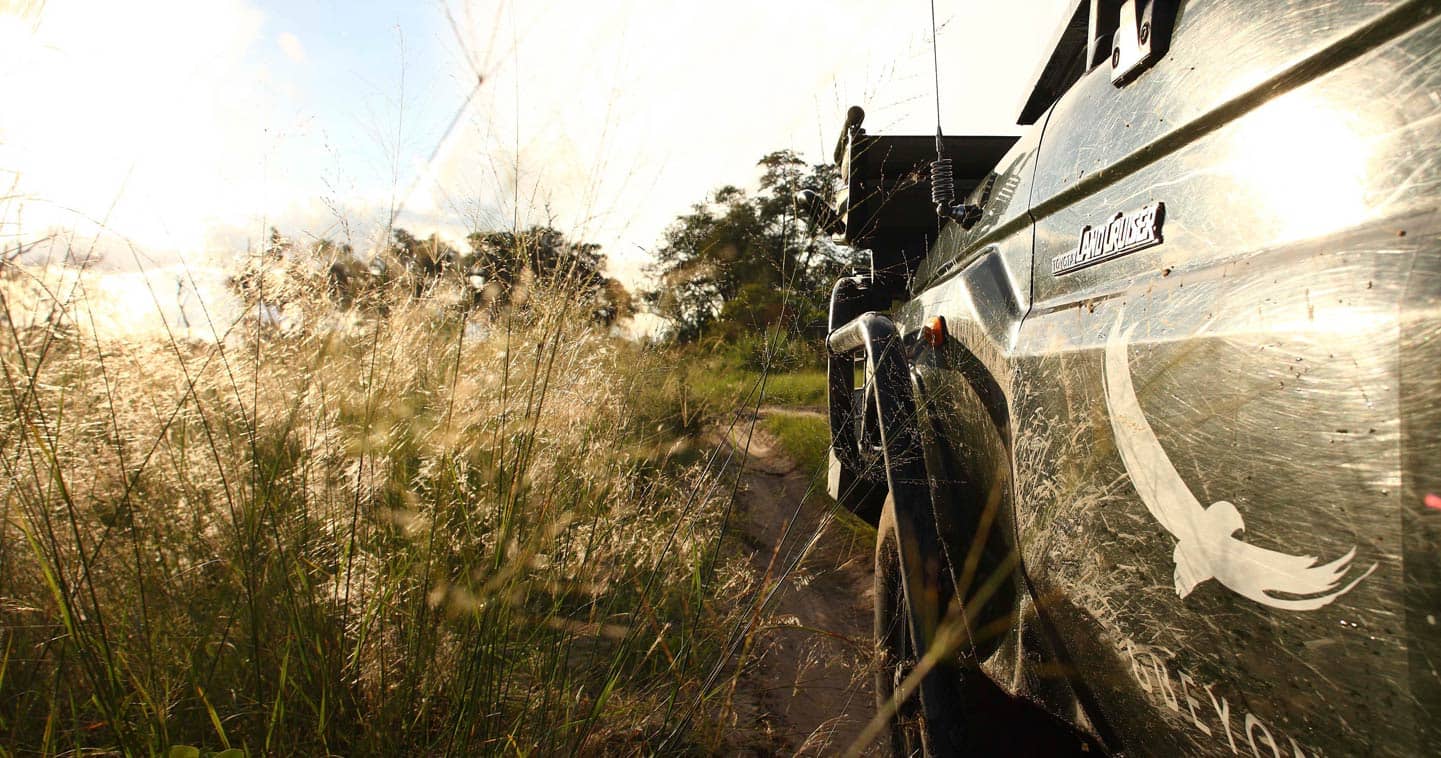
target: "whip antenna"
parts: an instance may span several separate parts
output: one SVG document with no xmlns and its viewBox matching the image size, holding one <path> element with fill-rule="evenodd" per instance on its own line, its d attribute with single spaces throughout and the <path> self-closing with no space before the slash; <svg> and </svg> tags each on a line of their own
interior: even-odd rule
<svg viewBox="0 0 1441 758">
<path fill-rule="evenodd" d="M 936 112 L 936 160 L 930 163 L 930 176 L 932 201 L 935 205 L 937 215 L 943 218 L 959 218 L 958 210 L 955 206 L 955 188 L 952 161 L 944 155 L 941 119 L 938 49 L 937 37 L 938 33 L 935 11 L 935 0 L 930 0 L 930 14 L 931 18 L 934 86 L 934 97 Z"/>
<path fill-rule="evenodd" d="M 937 133 L 937 145 L 938 153 L 940 148 L 941 120 L 939 76 L 937 34 L 937 26 L 935 12 L 935 0 L 930 0 L 930 14 L 932 30 L 932 40 L 934 85 Z"/>
</svg>

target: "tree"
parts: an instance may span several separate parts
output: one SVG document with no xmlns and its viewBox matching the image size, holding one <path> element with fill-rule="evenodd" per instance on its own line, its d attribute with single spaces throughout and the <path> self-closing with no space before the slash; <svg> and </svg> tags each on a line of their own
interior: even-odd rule
<svg viewBox="0 0 1441 758">
<path fill-rule="evenodd" d="M 609 326 L 621 321 L 633 317 L 635 313 L 634 301 L 632 295 L 622 283 L 612 278 L 606 278 L 595 295 L 591 315 L 593 322 Z"/>
<path fill-rule="evenodd" d="M 326 291 L 329 298 L 344 308 L 351 308 L 355 303 L 357 298 L 368 288 L 370 277 L 368 267 L 355 255 L 351 244 L 337 244 L 328 238 L 319 238 L 312 244 L 310 253 L 312 260 L 326 271 Z"/>
<path fill-rule="evenodd" d="M 604 276 L 605 259 L 598 244 L 568 240 L 563 233 L 549 226 L 534 226 L 516 233 L 505 231 L 474 232 L 466 238 L 471 248 L 470 275 L 495 293 L 489 297 L 491 303 L 504 304 L 510 301 L 517 286 L 529 281 L 574 293 L 590 312 L 591 320 L 606 326 L 634 314 L 633 300 L 621 282 Z"/>
<path fill-rule="evenodd" d="M 455 268 L 460 258 L 458 251 L 434 234 L 424 240 L 418 239 L 405 229 L 397 227 L 392 232 L 393 241 L 390 253 L 414 279 L 415 296 L 419 296 L 449 271 Z"/>
<path fill-rule="evenodd" d="M 766 154 L 756 165 L 762 170 L 755 195 L 730 185 L 715 190 L 708 201 L 695 205 L 668 228 L 650 271 L 662 285 L 646 294 L 646 301 L 673 324 L 675 339 L 689 342 L 709 332 L 729 338 L 779 325 L 795 333 L 824 317 L 829 284 L 852 263 L 853 253 L 821 236 L 810 220 L 797 214 L 793 198 L 802 189 L 811 188 L 831 197 L 837 171 L 831 165 L 808 165 L 791 151 L 785 150 Z"/>
<path fill-rule="evenodd" d="M 255 316 L 262 325 L 273 326 L 279 325 L 293 302 L 305 302 L 307 294 L 327 287 L 319 267 L 309 265 L 312 260 L 305 255 L 304 248 L 272 227 L 265 246 L 256 254 L 247 256 L 239 270 L 228 279 L 229 286 L 249 309 L 254 309 Z"/>
<path fill-rule="evenodd" d="M 415 298 L 434 297 L 452 308 L 458 296 L 460 308 L 501 307 L 510 304 L 518 287 L 539 285 L 558 290 L 575 301 L 592 323 L 608 326 L 635 314 L 633 297 L 620 282 L 604 275 L 606 260 L 598 244 L 570 241 L 562 232 L 547 226 L 537 226 L 515 233 L 508 231 L 480 231 L 467 236 L 470 251 L 464 254 L 435 234 L 423 240 L 399 226 L 392 231 L 391 242 L 367 265 L 361 263 L 349 245 L 339 245 L 322 237 L 306 248 L 273 229 L 259 254 L 251 257 L 231 280 L 231 287 L 249 304 L 254 304 L 263 318 L 278 319 L 289 302 L 306 293 L 325 293 L 332 305 L 377 307 L 385 313 L 386 303 L 366 296 L 384 282 L 398 280 Z"/>
</svg>

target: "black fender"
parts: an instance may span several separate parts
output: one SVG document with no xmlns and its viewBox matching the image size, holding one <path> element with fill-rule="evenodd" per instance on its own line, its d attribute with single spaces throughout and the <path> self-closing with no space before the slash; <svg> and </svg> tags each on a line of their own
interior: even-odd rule
<svg viewBox="0 0 1441 758">
<path fill-rule="evenodd" d="M 1021 557 L 1021 540 L 1026 538 L 1016 511 L 1025 496 L 1016 477 L 1017 453 L 1012 432 L 1009 398 L 1000 378 L 955 334 L 938 347 L 918 350 L 913 360 L 912 384 L 938 542 L 951 573 L 949 579 L 970 631 L 970 660 L 997 688 L 1098 740 L 1100 745 L 1116 744 L 1116 736 L 1101 717 L 1094 696 L 1073 674 L 1077 671 L 1047 616 L 1065 604 L 1057 598 L 1035 596 Z"/>
<path fill-rule="evenodd" d="M 965 456 L 944 454 L 942 436 L 927 431 L 934 415 L 923 374 L 912 369 L 912 354 L 921 359 L 926 350 L 919 343 L 909 348 L 893 321 L 880 313 L 865 312 L 832 332 L 826 342 L 833 357 L 861 356 L 872 387 L 863 397 L 875 416 L 875 428 L 894 516 L 901 585 L 910 614 L 916 650 L 930 650 L 944 633 L 951 648 L 941 677 L 926 677 L 921 684 L 922 703 L 958 707 L 956 684 L 964 690 L 963 700 L 989 701 L 991 712 L 1015 716 L 1030 707 L 1009 698 L 1012 681 L 982 684 L 966 672 L 979 671 L 980 653 L 1012 642 L 1010 665 L 1019 674 L 1023 657 L 1054 659 L 1044 631 L 1034 613 L 1027 618 L 1016 609 L 1016 598 L 1024 591 L 1016 546 L 1009 540 L 1014 533 L 1009 445 L 1001 444 L 987 448 L 997 453 L 992 476 Z M 1041 697 L 1063 721 L 1040 723 L 1019 719 L 1029 733 L 1007 738 L 1060 740 L 1054 744 L 1074 744 L 1070 729 L 1056 727 L 1072 714 L 1055 712 L 1056 702 L 1076 703 L 1076 696 L 1063 679 L 1051 678 L 1060 690 Z M 969 405 L 985 415 L 984 429 L 997 416 L 979 403 Z M 1039 635 L 1023 654 L 1018 649 L 1026 638 Z M 988 638 L 977 640 L 977 630 Z M 958 712 L 957 724 L 966 717 Z"/>
<path fill-rule="evenodd" d="M 929 477 L 930 509 L 950 580 L 974 631 L 972 652 L 978 660 L 990 657 L 1017 624 L 1018 598 L 1025 592 L 1020 570 L 1014 510 L 1015 498 L 1010 428 L 1004 392 L 982 363 L 960 343 L 951 338 L 938 348 L 924 348 L 917 353 L 911 375 L 922 454 Z"/>
<path fill-rule="evenodd" d="M 913 631 L 919 649 L 928 649 L 950 604 L 951 584 L 937 530 L 906 349 L 895 324 L 885 315 L 867 311 L 831 333 L 826 342 L 834 358 L 861 355 L 873 384 L 866 401 L 873 405 L 877 421 L 875 425 L 888 490 L 893 502 L 902 573 L 901 581 L 915 627 Z M 837 426 L 833 417 L 833 428 L 840 437 L 849 417 L 843 417 Z"/>
</svg>

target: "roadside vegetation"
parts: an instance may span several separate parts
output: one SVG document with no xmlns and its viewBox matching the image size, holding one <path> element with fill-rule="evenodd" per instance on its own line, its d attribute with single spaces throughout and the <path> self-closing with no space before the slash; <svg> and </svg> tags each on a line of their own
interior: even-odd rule
<svg viewBox="0 0 1441 758">
<path fill-rule="evenodd" d="M 751 193 L 730 185 L 718 188 L 671 224 L 655 254 L 656 261 L 650 272 L 657 283 L 654 289 L 641 293 L 642 301 L 671 325 L 668 339 L 681 361 L 678 369 L 691 392 L 710 409 L 730 410 L 756 386 L 765 392 L 751 404 L 818 407 L 825 402 L 824 347 L 830 288 L 835 280 L 863 263 L 860 252 L 836 244 L 796 208 L 795 197 L 802 189 L 817 190 L 829 204 L 836 177 L 834 166 L 808 165 L 788 150 L 764 155 L 757 163 L 758 187 Z"/>
<path fill-rule="evenodd" d="M 762 611 L 762 586 L 726 538 L 733 483 L 701 432 L 763 405 L 820 406 L 823 402 L 824 280 L 839 274 L 850 253 L 815 237 L 788 205 L 796 188 L 827 179 L 785 152 L 763 158 L 760 193 L 724 188 L 672 227 L 656 270 L 658 288 L 636 300 L 603 272 L 600 250 L 547 228 L 471 234 L 466 251 L 396 229 L 388 246 L 369 261 L 329 239 L 300 244 L 277 232 L 230 280 L 244 316 L 204 313 L 210 337 L 103 337 L 89 318 L 84 278 L 50 281 L 48 271 L 8 261 L 0 272 L 0 461 L 7 479 L 0 511 L 0 753 L 297 754 L 730 752 L 738 747 L 733 677 Z M 800 464 L 824 474 L 824 421 L 777 417 L 766 422 Z M 676 325 L 664 345 L 642 345 L 617 337 L 611 327 L 646 306 Z M 20 308 L 22 289 L 49 306 Z"/>
<path fill-rule="evenodd" d="M 699 406 L 712 415 L 756 405 L 816 406 L 825 403 L 825 374 L 819 351 L 819 344 L 805 344 L 783 333 L 763 332 L 738 343 L 714 343 L 672 348 L 671 353 L 678 361 L 676 371 L 687 392 Z M 763 396 L 757 396 L 760 389 L 764 390 Z"/>
<path fill-rule="evenodd" d="M 763 428 L 775 438 L 786 455 L 796 462 L 797 470 L 808 479 L 807 498 L 815 498 L 832 515 L 835 524 L 866 545 L 874 544 L 876 536 L 875 528 L 847 510 L 838 506 L 827 494 L 826 485 L 830 444 L 829 421 L 822 415 L 777 412 L 770 413 L 763 421 Z"/>
<path fill-rule="evenodd" d="M 718 550 L 724 501 L 703 456 L 677 456 L 687 421 L 677 392 L 645 392 L 669 374 L 663 355 L 608 336 L 588 315 L 572 280 L 530 277 L 496 313 L 436 305 L 445 298 L 413 296 L 413 280 L 397 280 L 366 294 L 368 306 L 337 328 L 325 289 L 299 285 L 284 294 L 285 329 L 268 322 L 261 302 L 219 342 L 102 341 L 85 327 L 83 292 L 39 322 L 8 312 L 0 352 L 5 409 L 0 447 L 7 482 L 0 545 L 0 748 L 9 753 L 111 751 L 146 754 L 178 746 L 275 754 L 455 752 L 649 752 L 659 749 L 723 750 L 727 725 L 716 649 L 735 621 L 713 598 L 743 592 L 749 580 L 740 566 Z"/>
<path fill-rule="evenodd" d="M 809 473 L 819 472 L 823 474 L 827 466 L 830 438 L 828 422 L 822 417 L 798 414 L 774 413 L 763 420 L 763 428 L 777 439 L 789 457 L 793 459 L 801 471 Z"/>
</svg>

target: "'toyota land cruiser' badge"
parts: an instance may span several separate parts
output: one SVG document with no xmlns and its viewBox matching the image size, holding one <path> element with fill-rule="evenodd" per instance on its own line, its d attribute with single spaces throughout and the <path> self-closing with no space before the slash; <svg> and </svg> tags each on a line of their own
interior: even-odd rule
<svg viewBox="0 0 1441 758">
<path fill-rule="evenodd" d="M 1098 263 L 1160 244 L 1163 240 L 1162 231 L 1165 214 L 1164 202 L 1157 201 L 1130 212 L 1117 213 L 1110 221 L 1098 226 L 1086 226 L 1081 232 L 1079 244 L 1076 248 L 1053 258 L 1051 262 L 1052 275 L 1062 275 Z"/>
</svg>

